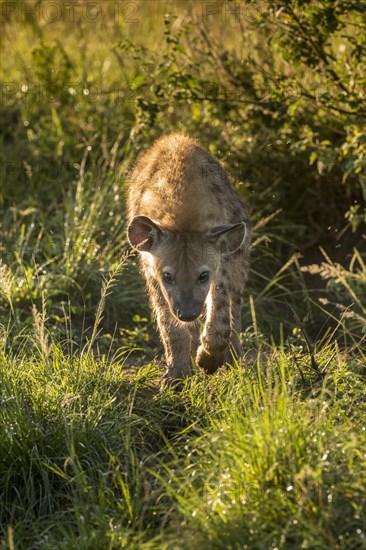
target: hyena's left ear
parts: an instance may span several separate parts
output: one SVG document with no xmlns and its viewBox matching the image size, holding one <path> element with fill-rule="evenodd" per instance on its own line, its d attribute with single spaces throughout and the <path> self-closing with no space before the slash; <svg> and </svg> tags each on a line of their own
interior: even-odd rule
<svg viewBox="0 0 366 550">
<path fill-rule="evenodd" d="M 138 251 L 150 251 L 162 236 L 162 231 L 157 224 L 156 224 L 149 218 L 145 216 L 136 216 L 129 225 L 127 232 L 129 241 L 132 247 Z"/>
<path fill-rule="evenodd" d="M 246 234 L 246 222 L 242 222 L 237 224 L 219 226 L 212 229 L 207 233 L 207 241 L 215 246 L 221 253 L 232 253 L 239 249 L 245 240 Z"/>
</svg>

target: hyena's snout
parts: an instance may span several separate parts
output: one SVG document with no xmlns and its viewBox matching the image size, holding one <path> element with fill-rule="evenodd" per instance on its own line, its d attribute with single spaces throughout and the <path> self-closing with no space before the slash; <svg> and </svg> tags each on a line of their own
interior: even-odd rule
<svg viewBox="0 0 366 550">
<path fill-rule="evenodd" d="M 186 322 L 190 322 L 195 320 L 200 315 L 200 311 L 198 314 L 195 310 L 189 309 L 178 309 L 176 312 L 177 316 L 180 321 Z"/>
<path fill-rule="evenodd" d="M 176 316 L 180 321 L 185 322 L 191 322 L 197 319 L 201 315 L 203 308 L 203 304 L 195 300 L 190 296 L 186 296 L 183 294 L 180 300 L 174 300 L 174 312 Z"/>
</svg>

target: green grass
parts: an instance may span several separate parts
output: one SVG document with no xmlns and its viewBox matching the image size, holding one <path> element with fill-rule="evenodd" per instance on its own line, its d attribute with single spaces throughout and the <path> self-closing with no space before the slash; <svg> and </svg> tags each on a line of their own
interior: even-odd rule
<svg viewBox="0 0 366 550">
<path fill-rule="evenodd" d="M 36 349 L 30 353 L 33 342 L 28 342 L 21 353 L 1 352 L 1 416 L 0 467 L 2 548 L 210 548 L 214 549 L 323 548 L 365 549 L 366 394 L 364 380 L 364 357 L 358 353 L 343 355 L 335 344 L 316 353 L 316 360 L 324 376 L 318 376 L 310 367 L 310 356 L 294 349 L 269 348 L 239 365 L 210 377 L 197 373 L 188 381 L 182 393 L 159 391 L 160 371 L 154 362 L 137 370 L 124 367 L 123 362 L 96 358 L 90 353 L 68 356 L 54 343 L 49 344 L 47 355 Z"/>
</svg>

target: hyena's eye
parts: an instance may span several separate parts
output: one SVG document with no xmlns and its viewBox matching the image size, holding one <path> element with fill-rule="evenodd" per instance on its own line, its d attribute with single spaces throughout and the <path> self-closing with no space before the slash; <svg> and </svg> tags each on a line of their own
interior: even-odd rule
<svg viewBox="0 0 366 550">
<path fill-rule="evenodd" d="M 174 282 L 174 277 L 171 273 L 167 272 L 164 272 L 163 275 L 164 281 L 168 284 L 173 284 Z"/>
<path fill-rule="evenodd" d="M 209 273 L 208 271 L 205 271 L 201 272 L 198 278 L 198 282 L 200 283 L 204 283 L 208 281 L 209 277 Z"/>
</svg>

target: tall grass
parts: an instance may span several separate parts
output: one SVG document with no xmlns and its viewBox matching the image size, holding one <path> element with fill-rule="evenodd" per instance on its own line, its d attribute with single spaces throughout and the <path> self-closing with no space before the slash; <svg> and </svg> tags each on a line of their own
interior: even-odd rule
<svg viewBox="0 0 366 550">
<path fill-rule="evenodd" d="M 159 371 L 154 363 L 137 370 L 124 368 L 123 363 L 94 358 L 92 351 L 67 357 L 57 343 L 51 341 L 45 357 L 42 349 L 25 347 L 22 352 L 1 352 L 1 439 L 0 443 L 1 533 L 5 547 L 13 536 L 15 548 L 159 548 L 270 548 L 363 548 L 365 544 L 365 405 L 364 365 L 357 353 L 345 355 L 334 343 L 316 353 L 317 364 L 326 367 L 324 377 L 318 377 L 311 368 L 309 353 L 302 353 L 299 362 L 294 361 L 294 350 L 286 342 L 281 350 L 263 342 L 264 352 L 210 378 L 198 372 L 187 382 L 180 395 L 170 391 L 158 392 Z"/>
</svg>

